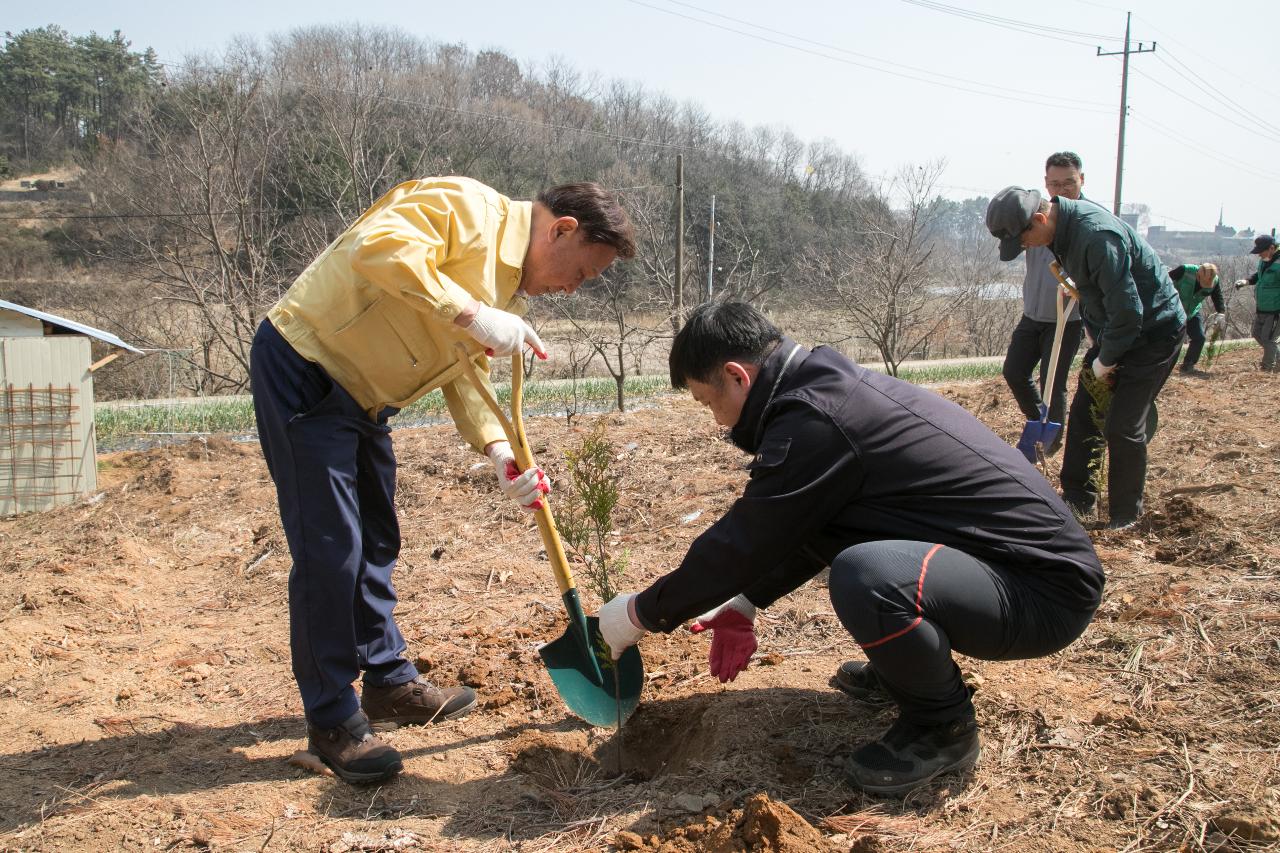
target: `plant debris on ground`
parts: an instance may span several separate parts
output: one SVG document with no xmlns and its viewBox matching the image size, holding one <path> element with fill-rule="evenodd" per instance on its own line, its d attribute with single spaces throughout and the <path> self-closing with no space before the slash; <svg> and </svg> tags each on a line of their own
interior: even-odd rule
<svg viewBox="0 0 1280 853">
<path fill-rule="evenodd" d="M 1257 350 L 1222 354 L 1208 378 L 1173 376 L 1160 398 L 1160 432 L 1152 444 L 1147 517 L 1134 529 L 1092 533 L 1108 574 L 1105 602 L 1084 637 L 1061 654 L 1028 662 L 959 661 L 975 692 L 985 751 L 976 769 L 895 800 L 865 795 L 846 786 L 840 767 L 852 750 L 888 727 L 892 712 L 858 706 L 826 684 L 840 661 L 859 655 L 816 581 L 760 615 L 758 659 L 733 684 L 722 686 L 706 673 L 707 641 L 682 629 L 642 641 L 647 678 L 641 706 L 621 733 L 622 774 L 617 773 L 618 732 L 589 728 L 566 712 L 539 661 L 537 646 L 563 632 L 563 609 L 535 525 L 493 488 L 491 468 L 446 426 L 395 431 L 404 547 L 396 576 L 399 622 L 420 669 L 434 681 L 475 686 L 482 706 L 467 719 L 387 735 L 405 757 L 405 774 L 384 787 L 353 788 L 297 759 L 306 745 L 300 704 L 290 671 L 286 600 L 288 558 L 271 485 L 256 445 L 218 438 L 100 457 L 100 493 L 61 510 L 0 521 L 4 603 L 0 613 L 0 850 L 604 851 L 1253 850 L 1280 844 L 1280 549 L 1275 536 L 1280 508 L 1280 383 L 1256 370 Z M 534 456 L 561 482 L 564 454 L 599 424 L 610 439 L 624 487 L 616 512 L 617 551 L 630 557 L 619 589 L 635 591 L 678 564 L 689 542 L 731 504 L 745 482 L 744 462 L 701 408 L 684 396 L 624 414 L 530 420 Z M 1013 442 L 1024 422 L 999 378 L 938 389 Z"/>
</svg>

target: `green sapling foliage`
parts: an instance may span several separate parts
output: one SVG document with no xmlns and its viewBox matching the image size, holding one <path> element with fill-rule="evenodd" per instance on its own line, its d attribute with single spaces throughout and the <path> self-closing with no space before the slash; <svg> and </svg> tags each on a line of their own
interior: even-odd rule
<svg viewBox="0 0 1280 853">
<path fill-rule="evenodd" d="M 583 440 L 578 449 L 565 450 L 569 479 L 567 493 L 561 500 L 558 516 L 559 529 L 570 550 L 583 560 L 586 568 L 583 572 L 587 586 L 598 594 L 601 601 L 609 601 L 617 594 L 613 581 L 625 571 L 627 553 L 614 557 L 608 544 L 614 531 L 614 514 L 620 495 L 620 478 L 614 470 L 614 451 L 605 434 L 603 426 L 598 424 Z"/>
</svg>

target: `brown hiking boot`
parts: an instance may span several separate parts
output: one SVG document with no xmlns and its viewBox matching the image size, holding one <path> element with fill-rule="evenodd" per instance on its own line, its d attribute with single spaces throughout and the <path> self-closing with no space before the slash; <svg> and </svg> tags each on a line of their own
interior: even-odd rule
<svg viewBox="0 0 1280 853">
<path fill-rule="evenodd" d="M 361 703 L 374 731 L 392 731 L 404 725 L 420 725 L 461 718 L 473 710 L 477 702 L 475 691 L 465 687 L 439 688 L 419 675 L 415 680 L 398 685 L 381 687 L 367 684 L 363 687 Z"/>
<path fill-rule="evenodd" d="M 403 771 L 402 757 L 397 750 L 378 739 L 372 731 L 365 713 L 359 710 L 336 728 L 324 729 L 308 725 L 308 749 L 345 781 L 354 784 L 372 783 L 388 779 Z"/>
</svg>

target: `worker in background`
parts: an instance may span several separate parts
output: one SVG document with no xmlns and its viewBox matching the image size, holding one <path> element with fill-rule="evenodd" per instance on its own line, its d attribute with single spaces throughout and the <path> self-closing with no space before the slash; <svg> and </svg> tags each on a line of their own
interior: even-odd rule
<svg viewBox="0 0 1280 853">
<path fill-rule="evenodd" d="M 1276 344 L 1280 336 L 1280 264 L 1276 264 L 1277 240 L 1271 235 L 1261 235 L 1256 238 L 1254 247 L 1249 254 L 1260 255 L 1256 272 L 1247 279 L 1240 280 L 1235 283 L 1237 289 L 1246 286 L 1256 286 L 1256 308 L 1252 334 L 1263 350 L 1260 369 L 1265 372 L 1280 372 L 1280 347 Z"/>
<path fill-rule="evenodd" d="M 1220 334 L 1226 329 L 1225 305 L 1221 290 L 1217 266 L 1211 263 L 1199 264 L 1180 264 L 1169 269 L 1170 279 L 1175 283 L 1187 320 L 1188 348 L 1178 370 L 1184 375 L 1203 376 L 1208 375 L 1194 367 L 1199 359 L 1206 340 L 1205 324 L 1201 317 L 1201 306 L 1206 298 L 1210 299 L 1215 312 L 1209 320 L 1208 326 Z"/>
</svg>

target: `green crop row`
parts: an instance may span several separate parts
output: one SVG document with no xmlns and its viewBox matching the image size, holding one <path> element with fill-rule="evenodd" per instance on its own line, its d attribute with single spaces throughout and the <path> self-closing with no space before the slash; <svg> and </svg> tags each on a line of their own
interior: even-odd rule
<svg viewBox="0 0 1280 853">
<path fill-rule="evenodd" d="M 162 443 L 188 435 L 216 433 L 251 434 L 256 430 L 251 400 L 246 396 L 219 398 L 204 398 L 128 406 L 98 406 L 94 415 L 98 447 L 105 451 L 130 445 Z M 616 401 L 616 385 L 610 378 L 578 379 L 576 393 L 572 380 L 529 382 L 524 389 L 524 408 L 527 414 L 560 415 L 569 412 L 610 410 Z M 898 377 L 918 385 L 987 379 L 1001 374 L 1000 362 L 943 364 L 903 369 Z M 425 395 L 393 418 L 392 424 L 419 425 L 442 422 L 448 418 L 443 394 L 437 390 Z M 666 375 L 647 375 L 627 378 L 624 392 L 629 404 L 672 393 Z M 1218 346 L 1219 353 L 1257 346 L 1250 340 L 1232 340 Z M 494 386 L 501 406 L 509 407 L 510 385 L 498 384 Z M 1074 367 L 1080 367 L 1080 357 L 1075 358 Z"/>
</svg>

